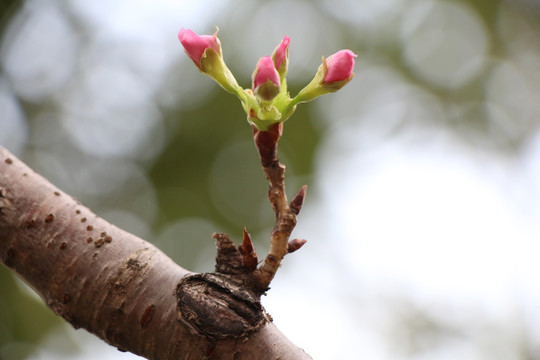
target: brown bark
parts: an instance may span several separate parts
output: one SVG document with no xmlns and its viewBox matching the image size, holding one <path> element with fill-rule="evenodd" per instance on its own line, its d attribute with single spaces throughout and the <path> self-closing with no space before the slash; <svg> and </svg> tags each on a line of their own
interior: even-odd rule
<svg viewBox="0 0 540 360">
<path fill-rule="evenodd" d="M 123 351 L 129 351 L 150 359 L 310 359 L 308 355 L 285 338 L 272 323 L 260 304 L 257 278 L 253 276 L 253 256 L 247 237 L 239 250 L 225 234 L 214 234 L 218 244 L 218 263 L 214 274 L 193 274 L 179 266 L 153 245 L 118 228 L 97 216 L 70 196 L 55 187 L 0 146 L 0 260 L 36 290 L 53 311 L 77 328 L 84 328 Z M 251 259 L 247 270 L 245 262 Z"/>
</svg>

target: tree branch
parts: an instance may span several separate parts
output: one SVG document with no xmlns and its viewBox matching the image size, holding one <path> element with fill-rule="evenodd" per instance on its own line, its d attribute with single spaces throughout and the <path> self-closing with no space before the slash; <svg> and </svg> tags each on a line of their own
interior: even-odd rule
<svg viewBox="0 0 540 360">
<path fill-rule="evenodd" d="M 5 149 L 0 146 L 0 260 L 23 279 L 40 294 L 49 307 L 76 328 L 84 328 L 122 351 L 128 351 L 152 359 L 310 359 L 308 355 L 288 341 L 272 323 L 258 302 L 258 295 L 250 290 L 253 286 L 249 271 L 241 268 L 245 257 L 224 234 L 214 234 L 223 258 L 216 266 L 217 272 L 212 274 L 194 274 L 180 267 L 153 245 L 108 223 L 29 168 Z M 283 242 L 290 232 L 286 226 L 276 224 L 273 234 L 271 250 L 259 272 L 266 282 L 285 253 Z M 295 221 L 288 206 L 283 207 L 284 193 L 277 191 L 274 202 L 284 225 Z M 230 259 L 241 259 L 235 271 Z M 277 262 L 267 261 L 270 256 L 276 256 Z M 243 250 L 249 250 L 248 240 Z"/>
</svg>

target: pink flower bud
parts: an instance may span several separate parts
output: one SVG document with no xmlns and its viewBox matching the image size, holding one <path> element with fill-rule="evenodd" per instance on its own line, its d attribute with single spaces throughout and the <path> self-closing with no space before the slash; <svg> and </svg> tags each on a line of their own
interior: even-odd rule
<svg viewBox="0 0 540 360">
<path fill-rule="evenodd" d="M 288 48 L 290 43 L 290 39 L 288 36 L 284 36 L 283 40 L 282 41 L 275 50 L 273 54 L 273 58 L 276 70 L 279 72 L 282 65 L 285 59 L 285 66 L 288 59 Z"/>
<path fill-rule="evenodd" d="M 328 57 L 326 61 L 327 70 L 322 83 L 339 82 L 348 80 L 352 77 L 354 68 L 355 61 L 354 58 L 358 56 L 350 50 L 341 50 L 336 53 Z"/>
<path fill-rule="evenodd" d="M 217 32 L 213 35 L 198 35 L 191 30 L 182 28 L 179 33 L 178 37 L 185 50 L 187 54 L 192 60 L 199 69 L 201 69 L 201 61 L 204 56 L 206 56 L 206 52 L 209 48 L 216 52 L 217 55 L 221 55 L 221 46 L 218 38 L 217 37 Z"/>
<path fill-rule="evenodd" d="M 353 71 L 355 62 L 354 58 L 358 56 L 350 50 L 341 50 L 325 59 L 323 56 L 322 63 L 319 67 L 315 76 L 309 84 L 303 88 L 291 102 L 295 105 L 299 103 L 311 101 L 317 97 L 328 93 L 337 91 L 344 87 L 347 83 L 351 81 L 354 75 Z"/>
<path fill-rule="evenodd" d="M 280 83 L 279 75 L 274 66 L 274 63 L 271 56 L 262 57 L 257 64 L 252 77 L 253 81 L 252 87 L 255 94 L 265 100 L 272 100 L 280 91 L 281 84 Z"/>
</svg>

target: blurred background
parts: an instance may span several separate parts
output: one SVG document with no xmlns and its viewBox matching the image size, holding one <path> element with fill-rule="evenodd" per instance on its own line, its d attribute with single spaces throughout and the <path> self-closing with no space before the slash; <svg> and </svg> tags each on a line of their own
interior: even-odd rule
<svg viewBox="0 0 540 360">
<path fill-rule="evenodd" d="M 3 0 L 0 6 L 0 143 L 53 183 L 109 221 L 154 243 L 183 267 L 196 271 L 213 271 L 214 255 L 213 231 L 227 232 L 239 242 L 244 225 L 252 233 L 259 256 L 265 255 L 274 217 L 266 198 L 267 187 L 240 102 L 197 71 L 176 38 L 182 26 L 201 34 L 212 34 L 218 25 L 225 60 L 241 85 L 249 88 L 252 70 L 260 56 L 270 55 L 285 34 L 291 37 L 288 81 L 292 96 L 311 80 L 323 57 L 347 47 L 358 54 L 354 80 L 342 90 L 301 106 L 286 124 L 279 155 L 287 167 L 287 188 L 290 196 L 306 183 L 310 190 L 293 236 L 309 240 L 302 250 L 287 257 L 263 303 L 285 335 L 317 359 L 540 359 L 540 3 L 535 0 L 387 0 L 241 1 L 119 0 Z M 134 355 L 121 353 L 82 330 L 75 331 L 43 305 L 40 299 L 4 267 L 0 267 L 0 359 L 137 359 Z"/>
</svg>

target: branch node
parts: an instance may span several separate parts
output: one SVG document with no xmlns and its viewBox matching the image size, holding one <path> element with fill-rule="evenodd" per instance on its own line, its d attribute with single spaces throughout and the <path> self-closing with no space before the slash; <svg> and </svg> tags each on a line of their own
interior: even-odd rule
<svg viewBox="0 0 540 360">
<path fill-rule="evenodd" d="M 263 166 L 269 166 L 278 162 L 277 151 L 277 143 L 282 134 L 283 130 L 283 123 L 278 123 L 269 127 L 268 131 L 264 131 L 258 130 L 254 125 L 253 130 L 253 136 L 255 144 L 260 156 Z"/>
</svg>

